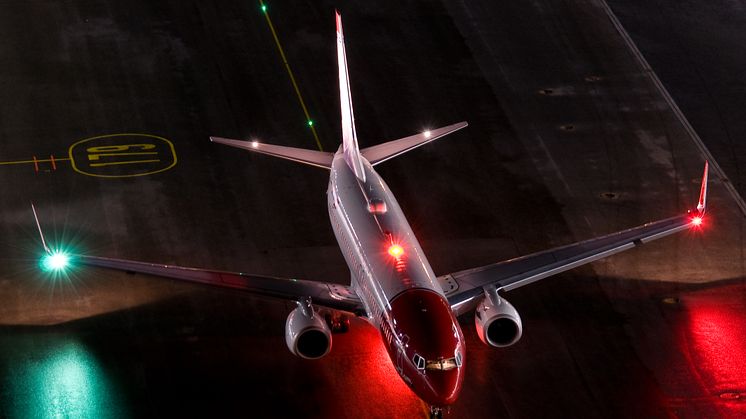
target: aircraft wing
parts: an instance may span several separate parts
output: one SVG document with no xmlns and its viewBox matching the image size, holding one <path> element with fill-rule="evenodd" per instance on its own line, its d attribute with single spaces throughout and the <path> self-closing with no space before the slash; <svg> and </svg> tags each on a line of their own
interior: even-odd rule
<svg viewBox="0 0 746 419">
<path fill-rule="evenodd" d="M 706 191 L 708 167 L 706 163 L 697 209 L 686 214 L 645 224 L 637 227 L 584 241 L 488 265 L 449 274 L 438 278 L 456 315 L 466 313 L 485 294 L 484 289 L 493 286 L 502 291 L 509 291 L 574 268 L 641 245 L 648 242 L 685 230 L 700 228 L 705 210 Z"/>
<path fill-rule="evenodd" d="M 84 265 L 113 269 L 130 273 L 140 273 L 242 291 L 258 295 L 296 301 L 304 297 L 311 297 L 313 304 L 337 310 L 349 312 L 359 315 L 365 313 L 362 304 L 357 296 L 348 286 L 332 283 L 254 275 L 249 274 L 218 271 L 126 260 L 82 255 L 71 256 L 72 262 Z"/>
<path fill-rule="evenodd" d="M 59 270 L 69 263 L 112 269 L 132 273 L 139 273 L 241 291 L 257 295 L 295 301 L 310 297 L 313 304 L 336 310 L 349 312 L 358 315 L 364 315 L 365 311 L 360 299 L 349 286 L 334 283 L 274 277 L 222 271 L 218 271 L 170 265 L 84 255 L 67 255 L 62 252 L 56 251 L 47 244 L 33 202 L 31 207 L 47 260 L 51 269 Z"/>
</svg>

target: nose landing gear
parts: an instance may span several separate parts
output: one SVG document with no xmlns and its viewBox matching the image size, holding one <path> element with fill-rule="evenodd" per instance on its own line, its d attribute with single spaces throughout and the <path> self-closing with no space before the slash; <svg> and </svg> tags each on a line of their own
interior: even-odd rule
<svg viewBox="0 0 746 419">
<path fill-rule="evenodd" d="M 325 320 L 333 333 L 345 333 L 349 331 L 350 323 L 350 318 L 343 314 L 336 312 L 327 312 L 324 316 Z"/>
<path fill-rule="evenodd" d="M 442 419 L 443 415 L 443 409 L 440 407 L 434 406 L 430 406 L 430 410 L 429 417 L 431 419 Z"/>
</svg>

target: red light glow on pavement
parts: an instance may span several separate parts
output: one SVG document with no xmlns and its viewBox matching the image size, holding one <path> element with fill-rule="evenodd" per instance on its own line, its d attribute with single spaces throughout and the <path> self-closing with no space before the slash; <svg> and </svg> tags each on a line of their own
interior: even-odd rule
<svg viewBox="0 0 746 419">
<path fill-rule="evenodd" d="M 746 414 L 746 406 L 742 403 L 746 397 L 746 327 L 744 327 L 746 298 L 742 287 L 725 286 L 699 292 L 684 301 L 689 313 L 688 335 L 689 333 L 690 368 L 696 370 L 697 375 L 709 392 L 729 403 L 741 402 L 737 411 Z"/>
</svg>

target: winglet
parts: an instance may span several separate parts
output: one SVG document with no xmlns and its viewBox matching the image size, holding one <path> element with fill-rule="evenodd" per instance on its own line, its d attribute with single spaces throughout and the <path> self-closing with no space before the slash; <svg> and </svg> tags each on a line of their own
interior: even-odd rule
<svg viewBox="0 0 746 419">
<path fill-rule="evenodd" d="M 705 160 L 705 165 L 701 185 L 700 194 L 697 206 L 697 210 L 700 217 L 704 215 L 706 210 L 707 186 L 708 180 L 709 162 Z"/>
<path fill-rule="evenodd" d="M 31 203 L 31 206 L 34 217 L 44 250 L 49 254 L 51 254 L 52 253 L 50 249 L 47 245 L 40 224 L 39 219 L 38 217 L 33 203 Z"/>
</svg>

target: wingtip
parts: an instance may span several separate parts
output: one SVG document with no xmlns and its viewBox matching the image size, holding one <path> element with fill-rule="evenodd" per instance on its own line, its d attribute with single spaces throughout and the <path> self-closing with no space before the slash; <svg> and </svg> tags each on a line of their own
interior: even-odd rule
<svg viewBox="0 0 746 419">
<path fill-rule="evenodd" d="M 32 211 L 36 224 L 42 244 L 42 245 L 44 249 L 47 254 L 51 254 L 52 253 L 45 240 L 45 239 L 36 210 L 34 205 L 32 201 L 31 204 Z"/>
<path fill-rule="evenodd" d="M 707 189 L 709 169 L 709 161 L 706 160 L 705 163 L 703 175 L 701 183 L 700 194 L 697 206 L 697 210 L 700 216 L 704 215 L 706 208 Z"/>
<path fill-rule="evenodd" d="M 218 144 L 224 144 L 228 141 L 240 141 L 238 140 L 233 140 L 221 137 L 215 136 L 210 136 L 209 138 L 211 142 Z"/>
</svg>

